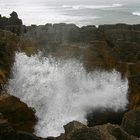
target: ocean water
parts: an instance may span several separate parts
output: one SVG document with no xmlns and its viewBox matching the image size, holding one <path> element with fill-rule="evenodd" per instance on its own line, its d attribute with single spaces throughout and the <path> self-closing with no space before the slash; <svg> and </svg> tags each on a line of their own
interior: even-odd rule
<svg viewBox="0 0 140 140">
<path fill-rule="evenodd" d="M 62 22 L 69 23 L 74 23 L 80 26 L 92 24 L 97 25 L 104 24 L 125 23 L 132 24 L 136 24 L 140 23 L 140 0 L 87 0 L 21 0 L 23 1 L 17 0 L 0 0 L 0 14 L 7 16 L 14 10 L 18 13 L 20 18 L 23 19 L 23 23 L 27 25 L 35 24 L 40 25 L 40 24 L 53 23 L 58 23 Z"/>
<path fill-rule="evenodd" d="M 62 61 L 56 61 L 55 59 L 47 57 L 43 57 L 39 54 L 31 57 L 26 56 L 24 53 L 16 53 L 15 63 L 13 67 L 13 78 L 10 79 L 8 88 L 10 93 L 15 96 L 19 97 L 23 102 L 27 103 L 29 107 L 31 107 L 35 109 L 38 121 L 35 127 L 35 134 L 42 137 L 53 136 L 57 136 L 64 132 L 63 125 L 75 120 L 79 121 L 85 124 L 87 123 L 86 115 L 97 109 L 102 109 L 104 110 L 109 109 L 114 111 L 125 110 L 128 103 L 127 97 L 128 87 L 128 83 L 127 79 L 121 79 L 120 73 L 114 70 L 112 72 L 100 71 L 95 71 L 91 73 L 87 73 L 82 64 L 77 60 L 71 59 Z"/>
</svg>

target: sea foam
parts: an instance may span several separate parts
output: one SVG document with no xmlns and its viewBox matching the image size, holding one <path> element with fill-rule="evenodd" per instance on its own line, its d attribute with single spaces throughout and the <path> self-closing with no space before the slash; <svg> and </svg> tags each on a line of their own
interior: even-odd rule
<svg viewBox="0 0 140 140">
<path fill-rule="evenodd" d="M 113 4 L 111 5 L 62 5 L 63 8 L 68 8 L 74 10 L 87 9 L 99 9 L 112 8 L 122 7 L 124 5 L 120 4 Z"/>
</svg>

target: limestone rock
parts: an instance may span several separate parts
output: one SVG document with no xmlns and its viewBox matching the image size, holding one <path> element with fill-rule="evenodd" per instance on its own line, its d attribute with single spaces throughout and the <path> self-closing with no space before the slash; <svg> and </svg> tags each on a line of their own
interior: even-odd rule
<svg viewBox="0 0 140 140">
<path fill-rule="evenodd" d="M 137 140 L 139 139 L 135 137 L 130 135 L 126 132 L 119 126 L 118 125 L 104 124 L 106 125 L 101 125 L 93 127 L 86 128 L 82 128 L 77 130 L 72 133 L 70 137 L 66 137 L 68 136 L 66 135 L 64 140 Z"/>
<path fill-rule="evenodd" d="M 37 121 L 35 116 L 34 113 L 31 108 L 28 108 L 26 104 L 22 102 L 17 98 L 8 94 L 4 94 L 0 96 L 0 111 L 3 115 L 5 119 L 7 119 L 16 130 L 20 130 L 28 132 L 33 132 L 34 128 L 34 126 L 36 122 Z"/>
<path fill-rule="evenodd" d="M 72 121 L 74 122 L 71 122 L 64 126 L 65 133 L 67 136 L 72 134 L 73 132 L 79 130 L 77 129 L 87 128 L 87 126 L 77 121 Z"/>
<path fill-rule="evenodd" d="M 15 51 L 17 50 L 18 46 L 19 38 L 14 34 L 10 32 L 6 31 L 0 30 L 0 83 L 1 87 L 3 86 L 1 85 L 4 85 L 7 81 L 10 75 L 10 71 L 13 63 L 14 61 Z M 1 93 L 2 88 L 0 90 Z"/>
<path fill-rule="evenodd" d="M 0 140 L 44 140 L 40 138 L 39 138 L 32 134 L 20 131 L 20 132 L 14 130 L 6 120 L 1 120 L 0 118 Z"/>
<path fill-rule="evenodd" d="M 140 74 L 139 74 L 137 75 L 136 75 L 129 77 L 129 92 L 130 90 L 129 97 L 129 103 L 130 101 L 129 105 L 129 109 L 135 109 L 140 107 Z"/>
<path fill-rule="evenodd" d="M 121 126 L 124 130 L 130 134 L 135 136 L 140 137 L 140 109 L 134 109 L 136 110 L 132 110 L 126 113 L 123 118 Z"/>
</svg>

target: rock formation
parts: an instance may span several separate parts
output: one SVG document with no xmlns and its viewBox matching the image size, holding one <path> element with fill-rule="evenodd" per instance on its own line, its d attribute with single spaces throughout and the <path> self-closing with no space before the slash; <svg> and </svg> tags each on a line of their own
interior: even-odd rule
<svg viewBox="0 0 140 140">
<path fill-rule="evenodd" d="M 22 20 L 18 18 L 18 17 L 17 13 L 13 11 L 10 15 L 10 17 L 9 18 L 5 17 L 2 17 L 0 14 L 0 29 L 6 30 L 10 31 L 19 35 L 19 34 L 27 32 L 26 31 L 26 29 L 24 25 L 22 25 Z"/>
<path fill-rule="evenodd" d="M 65 58 L 63 59 L 75 58 L 81 61 L 85 67 L 87 71 L 91 71 L 97 69 L 111 70 L 115 68 L 122 74 L 122 78 L 126 76 L 129 82 L 129 102 L 128 111 L 131 110 L 125 114 L 121 124 L 121 121 L 124 111 L 120 116 L 119 111 L 117 118 L 120 121 L 116 123 L 122 125 L 120 126 L 107 123 L 109 122 L 114 123 L 116 120 L 112 122 L 108 120 L 109 116 L 117 116 L 111 112 L 104 112 L 96 115 L 97 120 L 91 121 L 91 127 L 88 127 L 76 121 L 72 122 L 65 126 L 65 133 L 56 138 L 51 137 L 45 138 L 48 140 L 93 140 L 138 140 L 140 136 L 139 130 L 140 126 L 140 110 L 139 112 L 140 104 L 140 35 L 140 25 L 128 25 L 124 24 L 108 25 L 102 25 L 97 28 L 94 26 L 85 26 L 80 28 L 73 24 L 49 24 L 38 26 L 34 25 L 27 27 L 23 25 L 21 20 L 18 17 L 17 13 L 12 12 L 8 18 L 0 16 L 0 95 L 0 105 L 0 140 L 19 140 L 37 140 L 42 139 L 25 132 L 19 132 L 20 129 L 28 132 L 32 132 L 36 119 L 34 115 L 34 112 L 18 99 L 5 93 L 4 87 L 9 79 L 12 65 L 13 65 L 15 53 L 18 50 L 24 51 L 29 55 L 33 54 L 38 48 L 46 54 L 50 54 L 57 58 Z M 105 116 L 103 120 L 102 115 Z M 92 126 L 98 124 L 98 126 Z"/>
<path fill-rule="evenodd" d="M 6 85 L 11 74 L 11 69 L 13 65 L 16 51 L 21 51 L 19 50 L 26 52 L 29 56 L 32 52 L 33 54 L 34 49 L 30 44 L 28 40 L 24 41 L 24 43 L 22 43 L 24 39 L 21 39 L 20 37 L 13 33 L 9 31 L 0 29 L 0 115 L 2 112 L 3 117 L 8 120 L 11 125 L 16 129 L 19 130 L 23 130 L 29 132 L 33 132 L 34 128 L 32 127 L 35 125 L 36 121 L 35 114 L 32 110 L 33 109 L 28 108 L 27 105 L 22 102 L 17 98 L 9 95 L 6 90 Z M 17 14 L 13 12 L 11 15 L 11 17 L 13 21 L 17 19 L 17 18 Z M 18 20 L 17 20 L 17 24 L 18 24 Z M 0 20 L 1 22 L 1 17 Z"/>
<path fill-rule="evenodd" d="M 74 57 L 82 61 L 84 65 L 87 69 L 89 71 L 96 69 L 104 69 L 109 70 L 114 68 L 121 72 L 122 76 L 126 76 L 129 80 L 130 89 L 129 90 L 130 95 L 129 97 L 130 103 L 129 108 L 131 109 L 136 108 L 140 106 L 140 97 L 139 93 L 140 91 L 138 87 L 139 83 L 136 79 L 139 75 L 140 62 L 140 25 L 129 25 L 125 24 L 107 25 L 102 25 L 97 28 L 94 26 L 87 26 L 79 28 L 75 25 L 71 24 L 47 24 L 43 26 L 31 26 L 27 28 L 27 33 L 24 35 L 29 38 L 39 47 L 52 55 L 56 57 L 70 58 Z"/>
<path fill-rule="evenodd" d="M 0 111 L 5 119 L 7 119 L 10 124 L 17 130 L 20 130 L 28 132 L 33 132 L 34 130 L 33 126 L 35 125 L 36 121 L 36 119 L 34 113 L 32 109 L 27 107 L 27 105 L 19 100 L 19 99 L 15 97 L 5 93 L 0 96 Z"/>
<path fill-rule="evenodd" d="M 71 122 L 65 126 L 64 125 L 65 131 L 65 133 L 60 135 L 60 136 L 55 138 L 51 138 L 50 140 L 138 140 L 140 139 L 136 137 L 132 135 L 131 135 L 125 131 L 124 132 L 123 128 L 117 125 L 113 125 L 109 123 L 104 125 L 99 125 L 92 127 L 88 127 L 78 122 L 74 121 L 72 122 Z M 50 139 L 48 138 L 47 140 L 49 140 Z"/>
<path fill-rule="evenodd" d="M 136 110 L 132 110 L 126 113 L 123 118 L 122 123 L 121 125 L 124 130 L 130 134 L 135 136 L 140 137 L 140 130 L 139 132 L 140 128 L 140 109 L 134 109 Z"/>
<path fill-rule="evenodd" d="M 2 119 L 0 119 L 0 140 L 41 140 L 41 138 L 39 138 L 32 134 L 20 131 L 16 131 L 15 128 L 14 130 L 12 126 L 11 128 L 11 126 L 6 120 Z"/>
<path fill-rule="evenodd" d="M 1 86 L 0 91 L 1 92 L 3 85 L 6 84 L 7 81 L 10 75 L 11 68 L 14 61 L 15 50 L 16 51 L 18 47 L 18 44 L 19 40 L 16 36 L 16 35 L 10 32 L 6 31 L 0 30 L 0 88 Z"/>
</svg>

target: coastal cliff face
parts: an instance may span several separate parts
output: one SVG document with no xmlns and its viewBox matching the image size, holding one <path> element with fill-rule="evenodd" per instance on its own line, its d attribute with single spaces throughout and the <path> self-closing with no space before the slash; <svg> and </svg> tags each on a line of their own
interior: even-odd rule
<svg viewBox="0 0 140 140">
<path fill-rule="evenodd" d="M 128 110 L 132 110 L 125 114 L 122 123 L 120 119 L 121 126 L 109 124 L 99 126 L 91 127 L 91 128 L 77 122 L 73 122 L 67 126 L 65 126 L 65 134 L 63 134 L 59 137 L 55 138 L 48 138 L 46 139 L 67 140 L 87 140 L 91 139 L 104 140 L 104 139 L 117 140 L 125 139 L 132 140 L 138 140 L 140 136 L 139 131 L 140 127 L 139 124 L 140 96 L 140 29 L 140 25 L 128 25 L 124 24 L 110 25 L 102 25 L 97 28 L 94 26 L 86 26 L 80 28 L 73 24 L 48 24 L 40 26 L 33 25 L 28 27 L 22 25 L 22 22 L 14 12 L 9 19 L 4 17 L 0 17 L 0 94 L 5 94 L 0 96 L 0 118 L 0 139 L 5 140 L 10 138 L 14 140 L 23 139 L 33 139 L 42 139 L 28 133 L 15 131 L 18 130 L 22 130 L 29 132 L 33 132 L 33 127 L 36 122 L 37 121 L 35 117 L 34 112 L 18 99 L 5 93 L 4 87 L 9 79 L 11 70 L 14 60 L 15 52 L 18 50 L 24 51 L 29 56 L 34 53 L 39 49 L 43 51 L 46 54 L 52 55 L 53 57 L 60 58 L 64 59 L 75 58 L 81 61 L 84 65 L 87 71 L 91 71 L 96 69 L 100 69 L 111 70 L 115 68 L 122 73 L 122 77 L 127 76 L 129 83 L 129 103 Z M 10 108 L 13 110 L 8 110 L 14 103 L 17 107 Z M 110 116 L 113 112 L 110 112 L 106 115 L 106 111 L 103 115 Z M 102 124 L 106 123 L 106 120 L 103 120 Z M 17 115 L 11 115 L 10 116 L 11 112 Z M 5 120 L 6 118 L 9 122 L 9 123 Z M 13 117 L 17 117 L 16 119 Z"/>
<path fill-rule="evenodd" d="M 44 53 L 50 54 L 55 57 L 68 58 L 76 58 L 82 61 L 87 70 L 90 71 L 97 69 L 104 69 L 108 70 L 115 69 L 122 73 L 122 77 L 126 75 L 129 81 L 129 99 L 130 101 L 129 108 L 132 109 L 140 107 L 140 94 L 139 84 L 140 66 L 140 25 L 128 25 L 124 24 L 108 25 L 102 25 L 97 28 L 94 26 L 87 26 L 79 28 L 75 25 L 71 24 L 47 24 L 43 26 L 35 26 L 27 27 L 27 33 L 23 35 L 31 39 L 33 43 L 41 49 L 46 51 Z"/>
<path fill-rule="evenodd" d="M 12 16 L 10 19 L 6 18 L 1 18 L 0 16 L 0 25 L 4 25 L 2 26 L 4 27 L 0 26 L 0 115 L 4 117 L 1 117 L 5 119 L 17 130 L 22 130 L 30 132 L 34 132 L 34 128 L 33 128 L 37 120 L 36 119 L 34 111 L 30 108 L 28 108 L 26 104 L 20 101 L 21 100 L 17 98 L 12 96 L 7 93 L 6 86 L 11 75 L 11 71 L 13 64 L 15 60 L 15 53 L 18 51 L 22 51 L 29 55 L 31 54 L 29 53 L 33 53 L 34 49 L 28 40 L 25 41 L 21 40 L 21 38 L 11 31 L 11 27 L 10 29 L 9 27 L 10 31 L 6 30 L 5 31 L 9 25 L 13 28 L 18 28 L 14 26 L 15 21 L 22 23 L 21 22 L 21 20 L 16 20 L 17 17 L 14 17 L 14 15 L 10 15 Z M 8 23 L 6 24 L 5 22 L 7 21 Z"/>
</svg>

